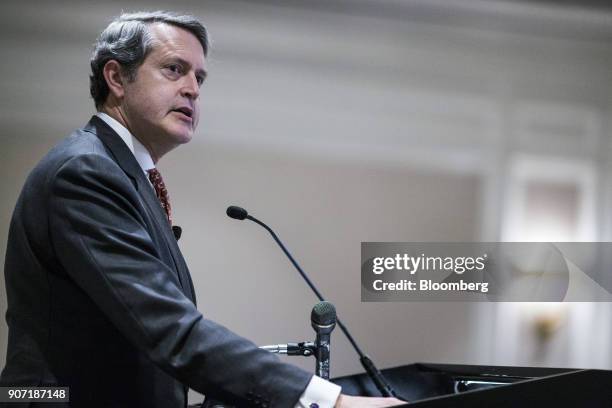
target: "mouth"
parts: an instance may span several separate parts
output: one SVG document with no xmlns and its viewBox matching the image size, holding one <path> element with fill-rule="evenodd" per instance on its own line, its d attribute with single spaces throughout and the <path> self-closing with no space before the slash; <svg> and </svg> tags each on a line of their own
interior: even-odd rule
<svg viewBox="0 0 612 408">
<path fill-rule="evenodd" d="M 182 120 L 189 122 L 193 122 L 193 111 L 194 110 L 189 107 L 185 106 L 184 107 L 180 107 L 172 110 L 170 111 L 177 113 Z"/>
</svg>

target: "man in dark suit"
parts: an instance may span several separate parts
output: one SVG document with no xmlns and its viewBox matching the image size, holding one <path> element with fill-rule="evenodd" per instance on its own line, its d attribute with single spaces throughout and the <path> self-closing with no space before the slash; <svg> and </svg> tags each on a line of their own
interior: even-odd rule
<svg viewBox="0 0 612 408">
<path fill-rule="evenodd" d="M 163 12 L 124 14 L 109 25 L 99 38 L 91 60 L 91 90 L 98 112 L 83 129 L 77 130 L 48 153 L 29 175 L 15 208 L 9 234 L 5 268 L 8 309 L 9 340 L 6 365 L 0 377 L 0 385 L 70 386 L 71 407 L 185 407 L 188 387 L 237 406 L 279 407 L 328 406 L 389 406 L 400 402 L 392 399 L 370 399 L 340 396 L 340 388 L 278 359 L 220 325 L 204 318 L 196 308 L 192 280 L 173 233 L 170 205 L 165 185 L 154 164 L 169 151 L 191 139 L 198 122 L 200 88 L 205 78 L 208 47 L 206 30 L 195 18 Z"/>
</svg>

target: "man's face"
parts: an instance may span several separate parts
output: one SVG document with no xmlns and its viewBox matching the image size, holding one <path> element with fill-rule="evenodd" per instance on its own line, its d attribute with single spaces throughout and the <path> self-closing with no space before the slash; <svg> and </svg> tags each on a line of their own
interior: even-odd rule
<svg viewBox="0 0 612 408">
<path fill-rule="evenodd" d="M 189 31 L 170 25 L 158 23 L 151 26 L 149 31 L 156 42 L 152 50 L 138 69 L 134 81 L 125 81 L 124 98 L 122 105 L 128 128 L 151 152 L 155 156 L 159 157 L 180 144 L 186 143 L 191 140 L 199 119 L 199 97 L 200 87 L 206 75 L 204 51 L 198 39 Z"/>
</svg>

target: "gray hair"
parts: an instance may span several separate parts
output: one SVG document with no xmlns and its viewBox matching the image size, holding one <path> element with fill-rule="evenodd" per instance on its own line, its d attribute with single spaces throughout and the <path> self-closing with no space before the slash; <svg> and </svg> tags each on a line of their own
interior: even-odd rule
<svg viewBox="0 0 612 408">
<path fill-rule="evenodd" d="M 164 23 L 184 29 L 192 33 L 199 41 L 203 48 L 205 57 L 208 53 L 209 42 L 206 28 L 194 17 L 190 15 L 184 15 L 163 11 L 124 13 L 112 21 L 100 35 L 96 41 L 90 61 L 91 70 L 90 81 L 90 93 L 95 103 L 96 108 L 100 109 L 106 100 L 110 91 L 107 83 L 103 75 L 103 69 L 108 60 L 116 60 L 123 67 L 123 73 L 129 82 L 136 78 L 136 72 L 152 49 L 154 42 L 149 30 L 149 25 L 156 23 Z"/>
</svg>

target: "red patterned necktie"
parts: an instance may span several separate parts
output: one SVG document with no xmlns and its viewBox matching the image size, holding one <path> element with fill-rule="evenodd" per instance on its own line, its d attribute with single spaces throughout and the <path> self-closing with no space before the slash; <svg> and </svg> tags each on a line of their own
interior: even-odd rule
<svg viewBox="0 0 612 408">
<path fill-rule="evenodd" d="M 171 210 L 170 202 L 168 193 L 164 182 L 160 172 L 155 168 L 147 170 L 149 179 L 153 186 L 155 190 L 157 196 L 167 216 L 170 225 L 172 225 Z"/>
</svg>

